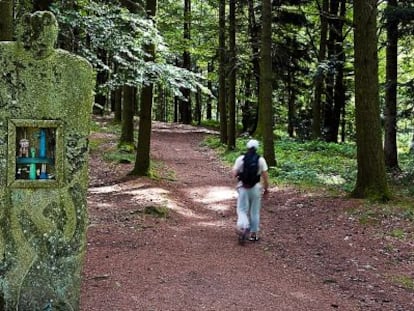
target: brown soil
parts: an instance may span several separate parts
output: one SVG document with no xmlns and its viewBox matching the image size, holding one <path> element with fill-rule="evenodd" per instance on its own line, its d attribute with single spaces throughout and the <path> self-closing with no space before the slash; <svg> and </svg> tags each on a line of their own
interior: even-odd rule
<svg viewBox="0 0 414 311">
<path fill-rule="evenodd" d="M 132 164 L 111 164 L 102 161 L 100 156 L 118 140 L 114 136 L 95 133 L 105 141 L 99 152 L 91 152 L 90 170 L 88 247 L 85 262 L 81 298 L 81 311 L 174 310 L 389 310 L 414 311 L 414 271 L 413 230 L 401 238 L 391 237 L 396 228 L 413 228 L 410 224 L 396 217 L 385 217 L 364 211 L 358 216 L 355 211 L 364 210 L 364 202 L 340 197 L 273 186 L 269 195 L 263 202 L 261 239 L 258 243 L 249 242 L 244 246 L 238 245 L 235 230 L 235 181 L 231 178 L 230 167 L 221 162 L 213 151 L 201 145 L 204 136 L 212 133 L 195 127 L 157 123 L 153 127 L 152 142 L 152 159 L 158 167 L 161 175 L 159 179 L 128 177 Z M 153 215 L 157 211 L 161 212 L 168 207 L 168 217 Z"/>
</svg>

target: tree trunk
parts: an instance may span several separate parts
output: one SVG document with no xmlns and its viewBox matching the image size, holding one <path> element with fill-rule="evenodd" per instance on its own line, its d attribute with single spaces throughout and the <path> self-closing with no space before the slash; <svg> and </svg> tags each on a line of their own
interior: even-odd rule
<svg viewBox="0 0 414 311">
<path fill-rule="evenodd" d="M 135 93 L 136 88 L 131 86 L 124 86 L 123 93 L 124 97 L 123 98 L 122 121 L 120 138 L 119 145 L 123 145 L 125 144 L 130 145 L 134 145 L 134 120 L 133 122 L 134 114 L 134 107 L 135 103 L 136 91 Z"/>
<path fill-rule="evenodd" d="M 258 114 L 258 103 L 257 103 L 259 96 L 260 81 L 259 48 L 260 25 L 256 21 L 255 13 L 254 8 L 254 1 L 248 1 L 248 18 L 249 22 L 248 25 L 250 39 L 250 43 L 252 51 L 252 56 L 251 63 L 252 61 L 253 70 L 255 85 L 252 86 L 252 92 L 249 96 L 250 98 L 254 98 L 253 94 L 255 94 L 255 100 L 251 100 L 247 101 L 253 106 L 248 108 L 249 114 L 253 114 L 249 118 L 252 123 L 249 127 L 249 133 L 253 133 L 257 130 Z"/>
<path fill-rule="evenodd" d="M 95 96 L 95 103 L 98 104 L 99 111 L 94 111 L 97 113 L 101 113 L 99 114 L 103 115 L 107 107 L 108 102 L 106 93 L 97 93 Z M 99 70 L 97 74 L 97 80 L 96 78 L 97 87 L 104 84 L 108 79 L 108 72 L 103 70 Z M 101 49 L 97 52 L 97 55 L 102 62 L 107 65 L 108 64 L 108 60 L 107 53 L 105 50 Z"/>
<path fill-rule="evenodd" d="M 335 46 L 335 53 L 337 61 L 336 63 L 335 70 L 334 98 L 333 116 L 333 121 L 332 136 L 335 137 L 335 142 L 338 142 L 338 137 L 341 118 L 341 114 L 344 110 L 345 104 L 345 91 L 343 78 L 345 59 L 345 53 L 343 47 L 344 42 L 343 31 L 343 24 L 345 19 L 346 11 L 345 0 L 339 0 L 339 18 L 334 22 L 336 35 Z"/>
<path fill-rule="evenodd" d="M 187 124 L 191 124 L 192 120 L 191 97 L 191 91 L 187 88 L 183 88 L 181 91 L 185 100 L 181 100 L 180 104 L 181 118 L 182 123 Z M 184 41 L 189 42 L 191 39 L 191 0 L 184 0 Z M 187 70 L 191 70 L 191 56 L 189 50 L 188 42 L 183 54 L 183 68 L 186 68 Z"/>
<path fill-rule="evenodd" d="M 219 0 L 219 99 L 218 99 L 220 123 L 220 140 L 222 144 L 226 144 L 228 135 L 227 134 L 227 123 L 226 86 L 226 47 L 225 43 L 226 39 L 226 19 L 225 14 L 226 0 Z"/>
<path fill-rule="evenodd" d="M 321 122 L 322 118 L 321 114 L 322 100 L 322 96 L 324 89 L 324 80 L 321 74 L 316 78 L 315 85 L 314 98 L 313 102 L 312 111 L 312 135 L 313 139 L 318 139 L 322 137 L 321 128 Z M 319 62 L 325 61 L 326 55 L 327 38 L 328 28 L 328 21 L 326 17 L 328 13 L 329 7 L 329 0 L 323 0 L 322 4 L 322 8 L 320 12 L 320 21 L 321 25 L 319 50 L 318 59 Z"/>
<path fill-rule="evenodd" d="M 212 97 L 210 96 L 208 96 L 206 107 L 206 119 L 208 120 L 212 120 Z M 212 73 L 214 69 L 213 67 L 213 63 L 209 61 L 208 66 L 208 75 L 209 77 L 211 72 Z M 208 79 L 207 86 L 208 84 L 208 88 L 212 93 L 213 85 L 211 79 Z"/>
<path fill-rule="evenodd" d="M 356 118 L 357 164 L 358 168 L 356 185 L 353 191 L 353 196 L 360 198 L 369 198 L 384 201 L 389 199 L 390 195 L 386 179 L 384 156 L 382 145 L 378 87 L 379 83 L 378 78 L 377 29 L 376 21 L 377 15 L 377 0 L 354 0 L 354 32 L 355 54 L 355 96 Z"/>
<path fill-rule="evenodd" d="M 252 90 L 251 86 L 252 74 L 249 70 L 244 80 L 244 99 L 245 97 L 244 103 L 241 107 L 242 113 L 242 127 L 243 125 L 242 132 L 245 133 L 249 133 L 251 136 L 256 128 L 257 122 L 257 116 L 256 111 L 252 111 L 253 109 L 253 104 L 251 99 L 252 97 Z"/>
<path fill-rule="evenodd" d="M 236 100 L 236 39 L 236 21 L 235 17 L 236 9 L 236 0 L 230 0 L 229 13 L 229 57 L 228 82 L 229 86 L 228 101 L 229 114 L 228 131 L 228 137 L 227 146 L 228 150 L 234 150 L 236 143 L 236 126 L 235 122 Z"/>
<path fill-rule="evenodd" d="M 197 92 L 195 97 L 196 101 L 195 114 L 195 118 L 198 125 L 201 125 L 202 117 L 202 98 L 201 89 L 199 88 L 197 88 Z"/>
<path fill-rule="evenodd" d="M 13 1 L 11 0 L 2 0 L 4 1 L 0 1 L 0 41 L 12 41 L 13 39 Z"/>
<path fill-rule="evenodd" d="M 385 100 L 385 107 L 384 111 L 385 123 L 384 146 L 385 164 L 388 169 L 393 170 L 399 170 L 397 151 L 397 87 L 398 63 L 398 21 L 394 18 L 391 19 L 387 21 L 386 27 L 387 33 L 386 58 L 386 77 Z M 391 9 L 397 6 L 397 0 L 388 0 L 388 8 Z"/>
<path fill-rule="evenodd" d="M 122 119 L 122 89 L 119 88 L 119 89 L 113 91 L 112 94 L 111 99 L 113 103 L 114 118 L 114 122 L 117 123 L 121 123 Z"/>
<path fill-rule="evenodd" d="M 336 73 L 333 68 L 336 69 L 338 60 L 337 58 L 336 47 L 338 35 L 337 32 L 337 20 L 339 8 L 339 0 L 330 0 L 329 13 L 331 17 L 329 21 L 329 37 L 327 43 L 328 58 L 330 63 L 330 69 L 327 74 L 326 83 L 326 100 L 324 108 L 324 135 L 325 141 L 330 142 L 337 142 L 337 136 L 339 124 L 336 122 L 335 111 L 335 83 Z"/>
<path fill-rule="evenodd" d="M 273 125 L 272 126 L 273 121 L 272 86 L 273 82 L 272 75 L 272 60 L 271 56 L 272 46 L 272 0 L 262 0 L 262 31 L 261 42 L 260 65 L 260 73 L 261 77 L 259 91 L 259 125 L 263 138 L 263 154 L 269 166 L 275 166 L 276 162 L 274 148 Z"/>
<path fill-rule="evenodd" d="M 144 176 L 148 176 L 150 172 L 150 148 L 152 124 L 153 87 L 153 84 L 152 83 L 143 86 L 141 91 L 140 110 L 138 141 L 136 157 L 134 168 L 131 173 L 133 175 Z M 156 16 L 157 0 L 146 0 L 146 10 L 148 18 L 153 18 Z M 151 43 L 144 47 L 147 53 L 145 60 L 148 61 L 154 61 L 155 57 L 155 46 Z"/>
<path fill-rule="evenodd" d="M 293 79 L 291 69 L 289 66 L 287 69 L 287 85 L 286 90 L 287 88 L 288 116 L 288 134 L 291 138 L 295 136 L 295 130 L 297 126 L 297 117 L 296 96 L 296 92 L 294 88 L 292 86 Z"/>
</svg>

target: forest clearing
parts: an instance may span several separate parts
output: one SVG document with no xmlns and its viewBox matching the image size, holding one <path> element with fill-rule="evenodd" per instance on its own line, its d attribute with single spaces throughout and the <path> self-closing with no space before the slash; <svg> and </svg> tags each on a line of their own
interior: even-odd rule
<svg viewBox="0 0 414 311">
<path fill-rule="evenodd" d="M 413 280 L 413 257 L 412 230 L 406 239 L 397 237 L 395 228 L 413 228 L 396 217 L 375 218 L 374 211 L 369 214 L 363 209 L 364 201 L 308 192 L 272 185 L 269 197 L 263 201 L 262 218 L 262 239 L 257 243 L 250 242 L 244 246 L 238 245 L 235 230 L 235 183 L 230 174 L 231 167 L 221 162 L 215 153 L 201 144 L 203 138 L 212 132 L 188 125 L 176 124 L 154 123 L 151 143 L 152 157 L 161 175 L 157 178 L 131 177 L 127 176 L 133 165 L 104 162 L 101 156 L 117 143 L 117 136 L 93 132 L 91 140 L 100 140 L 100 147 L 90 153 L 90 168 L 88 249 L 84 268 L 81 301 L 81 310 L 318 310 L 394 310 L 407 311 L 414 310 Z"/>
</svg>

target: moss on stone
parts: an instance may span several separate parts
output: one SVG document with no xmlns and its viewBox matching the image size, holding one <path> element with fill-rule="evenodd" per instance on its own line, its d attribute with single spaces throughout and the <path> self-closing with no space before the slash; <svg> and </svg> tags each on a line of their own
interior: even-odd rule
<svg viewBox="0 0 414 311">
<path fill-rule="evenodd" d="M 21 33 L 20 42 L 0 42 L 0 141 L 0 295 L 6 310 L 41 310 L 50 302 L 53 310 L 78 310 L 81 270 L 86 244 L 87 212 L 86 208 L 87 176 L 87 157 L 90 114 L 92 109 L 95 75 L 90 65 L 83 59 L 62 50 L 52 49 L 58 32 L 55 17 L 49 12 L 37 12 L 24 18 L 24 29 Z M 57 126 L 56 160 L 57 180 L 49 183 L 38 180 L 14 181 L 16 159 L 16 126 L 39 128 L 43 126 Z"/>
</svg>

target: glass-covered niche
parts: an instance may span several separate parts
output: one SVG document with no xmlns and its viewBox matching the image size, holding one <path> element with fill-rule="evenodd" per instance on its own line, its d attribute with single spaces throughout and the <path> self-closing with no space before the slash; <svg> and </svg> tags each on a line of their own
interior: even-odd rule
<svg viewBox="0 0 414 311">
<path fill-rule="evenodd" d="M 9 161 L 8 179 L 10 184 L 20 187 L 43 187 L 44 184 L 56 183 L 59 177 L 59 164 L 62 162 L 59 156 L 61 148 L 61 125 L 60 121 L 54 120 L 11 120 L 9 124 L 9 156 L 13 156 Z"/>
</svg>

